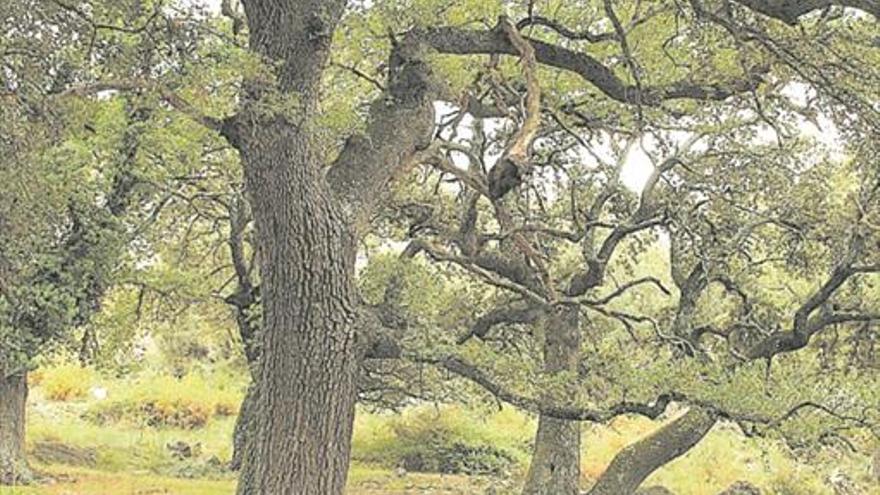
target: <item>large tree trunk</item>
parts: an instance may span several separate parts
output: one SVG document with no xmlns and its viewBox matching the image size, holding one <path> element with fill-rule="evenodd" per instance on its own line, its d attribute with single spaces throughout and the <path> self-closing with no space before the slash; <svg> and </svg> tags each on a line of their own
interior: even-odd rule
<svg viewBox="0 0 880 495">
<path fill-rule="evenodd" d="M 557 419 L 541 414 L 530 466 L 523 491 L 523 495 L 577 495 L 579 490 L 580 466 L 580 422 Z M 544 353 L 545 369 L 550 375 L 561 372 L 577 373 L 581 339 L 577 310 L 564 309 L 547 316 L 544 321 L 545 331 Z"/>
<path fill-rule="evenodd" d="M 25 432 L 26 404 L 28 392 L 26 373 L 20 373 L 5 378 L 0 375 L 0 485 L 13 485 L 26 484 L 32 481 L 33 477 L 27 465 L 25 454 Z"/>
<path fill-rule="evenodd" d="M 344 490 L 349 462 L 359 361 L 355 339 L 356 294 L 354 288 L 354 241 L 349 221 L 332 194 L 324 175 L 323 159 L 315 142 L 314 120 L 317 115 L 321 75 L 328 59 L 333 34 L 345 8 L 345 0 L 301 0 L 294 2 L 251 0 L 242 4 L 247 15 L 250 48 L 275 68 L 275 78 L 259 77 L 247 81 L 242 105 L 230 134 L 240 153 L 260 251 L 261 297 L 263 312 L 254 435 L 243 464 L 238 487 L 239 495 L 341 495 Z"/>
<path fill-rule="evenodd" d="M 716 418 L 712 413 L 701 408 L 693 407 L 684 415 L 645 438 L 628 446 L 616 455 L 609 466 L 590 491 L 588 495 L 632 495 L 649 475 L 658 469 L 687 452 L 705 436 L 716 422 Z"/>
<path fill-rule="evenodd" d="M 323 495 L 343 494 L 347 473 L 356 394 L 355 382 L 359 370 L 355 342 L 356 299 L 353 284 L 354 265 L 353 244 L 345 218 L 333 202 L 309 136 L 296 127 L 282 122 L 256 126 L 240 148 L 255 215 L 255 223 L 260 244 L 264 320 L 259 371 L 259 386 L 253 456 L 246 456 L 238 491 L 240 495 L 272 494 Z"/>
<path fill-rule="evenodd" d="M 417 58 L 421 51 L 400 42 L 391 55 L 387 93 L 373 104 L 365 137 L 349 139 L 327 175 L 317 145 L 320 83 L 329 56 L 334 33 L 347 5 L 346 0 L 250 0 L 242 3 L 247 17 L 250 49 L 275 70 L 274 78 L 258 73 L 246 82 L 241 107 L 234 119 L 225 121 L 223 133 L 240 152 L 260 250 L 261 298 L 263 309 L 254 438 L 248 444 L 238 487 L 238 494 L 342 495 L 346 481 L 360 361 L 368 342 L 356 342 L 358 307 L 354 281 L 357 230 L 364 227 L 393 179 L 413 165 L 412 154 L 430 142 L 434 125 L 429 66 Z"/>
</svg>

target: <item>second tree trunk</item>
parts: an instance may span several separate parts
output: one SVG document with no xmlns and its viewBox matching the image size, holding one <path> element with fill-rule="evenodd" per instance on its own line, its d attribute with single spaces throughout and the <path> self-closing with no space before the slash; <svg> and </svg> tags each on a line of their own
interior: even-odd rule
<svg viewBox="0 0 880 495">
<path fill-rule="evenodd" d="M 13 485 L 26 484 L 32 481 L 32 475 L 27 464 L 25 454 L 25 430 L 26 404 L 28 392 L 26 373 L 20 373 L 7 377 L 0 376 L 0 485 Z"/>
<path fill-rule="evenodd" d="M 577 495 L 580 475 L 580 422 L 556 419 L 541 414 L 530 466 L 522 495 Z M 577 310 L 561 309 L 548 315 L 544 320 L 544 361 L 545 371 L 552 376 L 560 373 L 577 374 L 581 339 Z M 559 396 L 548 400 L 560 400 Z"/>
</svg>

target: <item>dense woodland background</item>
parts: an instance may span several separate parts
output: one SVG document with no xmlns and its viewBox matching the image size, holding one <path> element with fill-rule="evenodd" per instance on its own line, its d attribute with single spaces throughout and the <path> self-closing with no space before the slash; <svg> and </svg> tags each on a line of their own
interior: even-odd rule
<svg viewBox="0 0 880 495">
<path fill-rule="evenodd" d="M 210 493 L 327 495 L 411 493 L 634 494 L 880 494 L 880 4 L 875 0 L 360 0 L 222 0 L 3 0 L 0 7 L 0 481 L 0 494 Z"/>
</svg>

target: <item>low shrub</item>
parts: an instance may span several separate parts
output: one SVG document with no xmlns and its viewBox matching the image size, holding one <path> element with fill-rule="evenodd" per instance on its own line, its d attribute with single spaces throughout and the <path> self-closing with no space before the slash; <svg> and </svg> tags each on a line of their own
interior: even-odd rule
<svg viewBox="0 0 880 495">
<path fill-rule="evenodd" d="M 417 408 L 399 416 L 381 418 L 374 416 L 368 421 L 360 420 L 356 432 L 354 446 L 354 457 L 363 462 L 376 463 L 389 467 L 400 467 L 412 472 L 423 472 L 476 475 L 497 475 L 508 472 L 519 463 L 526 453 L 518 450 L 519 437 L 515 435 L 510 438 L 500 438 L 498 430 L 474 416 L 455 408 L 444 408 L 442 412 L 429 408 Z"/>
<path fill-rule="evenodd" d="M 499 475 L 508 471 L 513 463 L 513 457 L 502 450 L 491 446 L 483 445 L 468 445 L 459 441 L 448 443 L 442 441 L 432 444 L 412 444 L 405 448 L 399 465 L 408 471 L 453 474 L 484 475 Z"/>
<path fill-rule="evenodd" d="M 192 430 L 204 427 L 214 416 L 223 417 L 236 415 L 242 395 L 232 387 L 224 387 L 209 383 L 205 378 L 197 375 L 189 375 L 181 379 L 160 376 L 143 379 L 121 391 L 111 392 L 109 400 L 93 405 L 86 414 L 87 418 L 99 424 L 112 423 L 128 423 L 156 428 L 175 428 Z"/>
<path fill-rule="evenodd" d="M 114 401 L 105 407 L 94 407 L 87 416 L 98 423 L 121 422 L 128 420 L 135 423 L 156 428 L 167 427 L 185 429 L 197 429 L 205 426 L 212 415 L 202 404 L 194 403 L 185 399 L 155 399 L 157 400 L 147 399 L 140 402 Z"/>
<path fill-rule="evenodd" d="M 222 479 L 228 477 L 230 472 L 226 464 L 216 457 L 210 457 L 206 459 L 188 459 L 178 462 L 167 470 L 166 474 L 179 478 L 186 479 Z"/>
<path fill-rule="evenodd" d="M 47 399 L 55 401 L 65 402 L 86 397 L 95 379 L 95 371 L 72 364 L 64 364 L 44 369 L 37 378 Z"/>
</svg>

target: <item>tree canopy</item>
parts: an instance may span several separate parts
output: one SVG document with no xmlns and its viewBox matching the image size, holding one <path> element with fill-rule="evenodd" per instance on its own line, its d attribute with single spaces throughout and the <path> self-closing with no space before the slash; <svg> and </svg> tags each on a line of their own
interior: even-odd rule
<svg viewBox="0 0 880 495">
<path fill-rule="evenodd" d="M 735 422 L 745 435 L 778 435 L 795 445 L 873 445 L 880 436 L 877 360 L 880 224 L 878 3 L 872 0 L 828 1 L 665 0 L 656 2 L 407 0 L 385 2 L 228 0 L 207 5 L 157 0 L 97 1 L 29 0 L 2 5 L 0 177 L 15 193 L 0 197 L 0 366 L 4 376 L 21 372 L 45 347 L 78 333 L 83 360 L 97 341 L 90 323 L 111 290 L 128 291 L 138 313 L 148 295 L 169 304 L 207 303 L 230 310 L 254 381 L 247 400 L 240 493 L 343 493 L 356 400 L 386 406 L 465 393 L 485 394 L 541 416 L 526 494 L 578 492 L 579 421 L 605 422 L 625 413 L 656 418 L 676 408 L 688 411 L 646 443 L 623 451 L 590 493 L 632 493 L 650 473 L 697 443 L 719 421 Z"/>
</svg>

